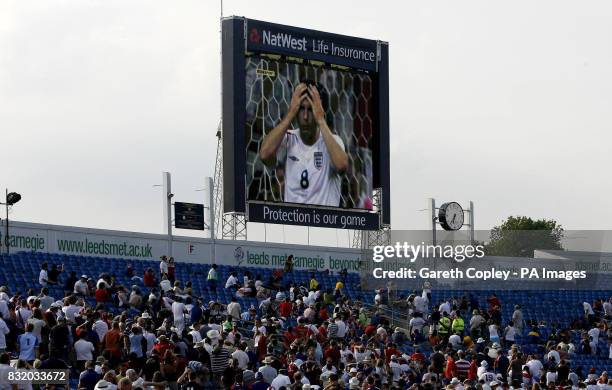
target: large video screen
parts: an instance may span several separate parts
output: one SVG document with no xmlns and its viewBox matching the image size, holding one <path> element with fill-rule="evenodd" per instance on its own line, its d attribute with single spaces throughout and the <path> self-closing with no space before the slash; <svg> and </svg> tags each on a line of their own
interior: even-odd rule
<svg viewBox="0 0 612 390">
<path fill-rule="evenodd" d="M 373 154 L 372 145 L 375 119 L 372 76 L 366 72 L 342 70 L 272 58 L 264 55 L 250 55 L 245 60 L 246 103 L 245 112 L 246 182 L 247 200 L 337 207 L 351 209 L 372 209 L 373 173 Z"/>
<path fill-rule="evenodd" d="M 231 16 L 222 20 L 222 124 L 223 168 L 223 212 L 228 213 L 244 213 L 247 222 L 287 224 L 346 229 L 375 230 L 390 223 L 389 96 L 388 44 L 384 42 Z"/>
</svg>

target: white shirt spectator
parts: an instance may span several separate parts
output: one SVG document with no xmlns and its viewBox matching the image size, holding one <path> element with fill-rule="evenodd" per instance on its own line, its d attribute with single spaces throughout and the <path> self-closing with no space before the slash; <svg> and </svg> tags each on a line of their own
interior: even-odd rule
<svg viewBox="0 0 612 390">
<path fill-rule="evenodd" d="M 272 381 L 271 386 L 274 390 L 277 390 L 284 386 L 287 388 L 291 385 L 291 381 L 287 375 L 280 374 Z"/>
<path fill-rule="evenodd" d="M 40 283 L 43 287 L 47 287 L 48 283 L 48 274 L 47 270 L 43 269 L 42 268 L 39 274 L 39 285 Z"/>
<path fill-rule="evenodd" d="M 336 319 L 335 322 L 338 327 L 337 338 L 344 338 L 346 334 L 347 330 L 347 327 L 345 323 L 340 319 Z"/>
<path fill-rule="evenodd" d="M 479 381 L 482 380 L 487 384 L 494 380 L 495 380 L 496 377 L 494 373 L 486 371 L 480 375 L 478 376 Z"/>
<path fill-rule="evenodd" d="M 395 361 L 391 361 L 389 364 L 389 368 L 391 369 L 392 373 L 392 382 L 398 382 L 400 378 L 402 371 L 400 365 Z"/>
<path fill-rule="evenodd" d="M 156 335 L 148 331 L 144 331 L 143 336 L 145 339 L 147 343 L 147 349 L 146 354 L 149 358 L 150 357 L 153 350 L 154 346 L 157 341 L 157 339 Z"/>
<path fill-rule="evenodd" d="M 487 372 L 487 365 L 489 364 L 485 362 L 487 361 L 482 361 L 487 364 L 485 365 L 483 365 L 481 361 L 481 365 L 477 368 L 477 376 L 480 380 L 480 378 L 483 374 Z"/>
<path fill-rule="evenodd" d="M 40 298 L 40 307 L 43 312 L 49 309 L 52 303 L 56 301 L 55 300 L 54 298 L 47 295 L 45 295 Z"/>
<path fill-rule="evenodd" d="M 526 365 L 529 369 L 530 375 L 533 377 L 540 377 L 541 375 L 541 371 L 543 367 L 543 364 L 537 359 L 532 359 L 526 363 Z"/>
<path fill-rule="evenodd" d="M 235 276 L 231 275 L 230 274 L 226 282 L 225 287 L 227 289 L 238 284 L 238 280 Z"/>
<path fill-rule="evenodd" d="M 33 328 L 32 333 L 37 339 L 39 344 L 42 340 L 42 334 L 41 336 L 42 329 L 46 324 L 47 323 L 43 320 L 32 317 L 30 317 L 27 322 L 33 324 L 34 326 L 34 330 Z"/>
<path fill-rule="evenodd" d="M 238 367 L 243 370 L 247 368 L 249 361 L 249 357 L 247 353 L 245 351 L 237 349 L 236 351 L 235 351 L 231 354 L 232 358 L 237 360 L 238 364 Z"/>
<path fill-rule="evenodd" d="M 77 361 L 82 361 L 93 360 L 94 347 L 92 343 L 84 339 L 79 339 L 74 345 L 76 356 Z"/>
<path fill-rule="evenodd" d="M 595 327 L 588 331 L 588 335 L 592 337 L 596 345 L 599 341 L 600 332 L 599 328 Z"/>
<path fill-rule="evenodd" d="M 517 332 L 516 328 L 513 326 L 508 326 L 505 328 L 504 337 L 506 341 L 514 343 Z"/>
<path fill-rule="evenodd" d="M 359 363 L 360 363 L 364 360 L 369 359 L 372 353 L 370 350 L 364 350 L 364 352 L 358 352 L 360 351 L 356 348 L 354 348 L 353 354 L 354 354 L 356 362 Z"/>
<path fill-rule="evenodd" d="M 439 309 L 440 313 L 444 313 L 445 312 L 450 314 L 451 310 L 451 306 L 449 302 L 447 301 L 440 304 Z"/>
<path fill-rule="evenodd" d="M 523 327 L 523 315 L 521 310 L 520 309 L 516 309 L 513 313 L 512 318 L 513 323 L 514 321 L 514 325 L 517 329 L 522 329 Z"/>
<path fill-rule="evenodd" d="M 25 325 L 30 317 L 32 316 L 32 311 L 28 309 L 30 308 L 24 307 L 17 309 L 17 322 L 23 325 L 25 329 Z"/>
<path fill-rule="evenodd" d="M 591 305 L 587 302 L 583 302 L 583 307 L 585 315 L 594 315 L 594 312 Z"/>
<path fill-rule="evenodd" d="M 163 276 L 165 273 L 167 276 L 168 272 L 168 264 L 167 262 L 162 260 L 160 263 L 160 272 Z"/>
<path fill-rule="evenodd" d="M 546 373 L 546 383 L 548 386 L 551 382 L 552 383 L 556 382 L 557 378 L 557 376 L 556 372 L 550 371 Z"/>
<path fill-rule="evenodd" d="M 233 316 L 231 317 L 237 320 L 240 320 L 241 309 L 241 305 L 237 302 L 230 302 L 227 306 L 227 311 L 228 315 Z"/>
<path fill-rule="evenodd" d="M 107 333 L 109 329 L 108 324 L 104 321 L 100 319 L 99 319 L 92 325 L 92 329 L 97 333 L 99 340 L 102 340 L 105 334 Z"/>
<path fill-rule="evenodd" d="M 409 323 L 411 332 L 413 332 L 416 330 L 418 330 L 420 334 L 421 333 L 423 328 L 426 323 L 426 321 L 421 317 L 415 317 L 411 319 Z"/>
<path fill-rule="evenodd" d="M 16 370 L 15 368 L 7 364 L 0 364 L 0 378 L 7 378 L 9 372 L 15 372 Z M 3 382 L 0 382 L 0 390 L 12 390 L 12 386 L 11 385 L 7 383 L 2 383 L 5 381 L 1 381 Z"/>
<path fill-rule="evenodd" d="M 211 267 L 208 273 L 207 278 L 209 280 L 217 280 L 218 278 L 217 271 L 213 268 Z"/>
<path fill-rule="evenodd" d="M 427 311 L 428 301 L 426 297 L 420 296 L 416 296 L 414 299 L 414 311 L 421 313 L 426 313 Z"/>
<path fill-rule="evenodd" d="M 612 317 L 612 302 L 610 302 L 610 300 L 603 302 L 603 307 L 605 316 L 610 317 Z"/>
<path fill-rule="evenodd" d="M 174 318 L 175 321 L 182 320 L 184 320 L 185 306 L 182 302 L 178 302 L 176 301 L 172 303 L 172 310 Z"/>
<path fill-rule="evenodd" d="M 555 364 L 559 364 L 560 361 L 560 359 L 561 361 L 559 352 L 555 350 L 551 350 L 548 354 L 547 357 L 549 360 L 552 356 L 553 360 L 554 358 Z"/>
<path fill-rule="evenodd" d="M 459 345 L 461 345 L 462 341 L 460 336 L 456 334 L 454 334 L 450 336 L 448 341 L 453 347 L 453 349 L 457 350 Z"/>
<path fill-rule="evenodd" d="M 70 323 L 74 323 L 76 320 L 76 315 L 80 313 L 83 309 L 83 307 L 72 304 L 71 305 L 63 307 L 62 310 L 63 311 L 65 315 L 66 321 Z"/>
<path fill-rule="evenodd" d="M 202 341 L 202 336 L 198 330 L 193 330 L 189 332 L 189 335 L 191 335 L 193 340 L 193 343 L 196 343 Z"/>
<path fill-rule="evenodd" d="M 374 304 L 377 305 L 381 303 L 382 301 L 382 297 L 380 293 L 377 293 L 374 298 Z"/>
<path fill-rule="evenodd" d="M 328 367 L 326 363 L 321 369 L 321 370 L 323 374 L 328 372 L 331 373 L 337 373 L 337 370 L 335 366 L 331 365 L 331 367 Z"/>
<path fill-rule="evenodd" d="M 160 288 L 165 292 L 172 290 L 172 286 L 170 281 L 166 279 L 165 279 L 160 282 Z"/>
<path fill-rule="evenodd" d="M 79 279 L 76 283 L 75 281 L 74 289 L 73 291 L 75 294 L 88 295 L 89 293 L 87 282 L 82 280 L 83 279 Z"/>
<path fill-rule="evenodd" d="M 492 324 L 488 326 L 489 330 L 489 333 L 490 337 L 499 337 L 498 332 L 498 330 L 497 325 L 493 324 Z"/>
<path fill-rule="evenodd" d="M 7 318 L 7 320 L 10 316 L 8 305 L 6 301 L 2 300 L 0 300 L 0 314 L 1 314 L 3 318 Z"/>
<path fill-rule="evenodd" d="M 0 319 L 0 350 L 4 350 L 7 348 L 6 341 L 6 335 L 10 333 L 10 331 L 6 323 L 3 319 Z"/>
<path fill-rule="evenodd" d="M 252 331 L 254 334 L 257 330 L 258 331 L 264 335 L 267 335 L 267 328 L 263 325 L 258 328 L 255 326 L 253 326 Z"/>
</svg>

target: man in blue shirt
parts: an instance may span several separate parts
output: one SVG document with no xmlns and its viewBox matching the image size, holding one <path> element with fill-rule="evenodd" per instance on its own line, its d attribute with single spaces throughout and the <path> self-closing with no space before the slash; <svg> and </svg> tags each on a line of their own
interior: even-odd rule
<svg viewBox="0 0 612 390">
<path fill-rule="evenodd" d="M 190 313 L 190 318 L 191 324 L 195 324 L 201 320 L 203 316 L 203 312 L 201 307 L 202 303 L 202 302 L 199 298 L 193 306 Z M 187 298 L 188 300 L 191 298 Z"/>
<path fill-rule="evenodd" d="M 89 390 L 93 390 L 96 384 L 100 378 L 100 376 L 95 370 L 95 363 L 92 361 L 88 361 L 86 364 L 86 370 L 81 373 L 79 379 L 79 388 Z"/>
<path fill-rule="evenodd" d="M 26 326 L 26 332 L 18 337 L 19 351 L 19 359 L 26 361 L 32 364 L 36 357 L 36 352 L 38 345 L 38 340 L 36 336 L 32 334 L 34 327 L 34 323 L 28 323 Z"/>
</svg>

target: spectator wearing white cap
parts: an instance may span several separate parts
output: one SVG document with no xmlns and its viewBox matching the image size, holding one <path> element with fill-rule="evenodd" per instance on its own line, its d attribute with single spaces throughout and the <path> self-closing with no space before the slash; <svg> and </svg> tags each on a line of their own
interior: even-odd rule
<svg viewBox="0 0 612 390">
<path fill-rule="evenodd" d="M 489 363 L 485 360 L 483 360 L 477 370 L 477 377 L 480 378 L 481 376 L 482 375 L 487 372 L 488 364 Z"/>
<path fill-rule="evenodd" d="M 75 282 L 73 292 L 78 295 L 84 296 L 88 296 L 89 294 L 89 290 L 87 282 L 87 275 L 81 275 L 80 279 Z"/>
<path fill-rule="evenodd" d="M 390 359 L 389 365 L 390 371 L 391 369 L 392 376 L 391 378 L 392 382 L 396 383 L 399 381 L 402 371 L 396 355 L 392 355 Z"/>
</svg>

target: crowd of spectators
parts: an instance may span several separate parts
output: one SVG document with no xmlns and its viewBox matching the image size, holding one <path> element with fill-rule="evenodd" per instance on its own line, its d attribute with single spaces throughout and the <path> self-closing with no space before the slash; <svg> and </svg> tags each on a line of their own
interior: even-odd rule
<svg viewBox="0 0 612 390">
<path fill-rule="evenodd" d="M 496 295 L 488 296 L 483 307 L 476 292 L 434 303 L 429 285 L 403 298 L 397 292 L 378 290 L 374 302 L 359 302 L 349 299 L 343 292 L 346 273 L 339 275 L 334 288 L 323 289 L 314 273 L 306 284 L 292 283 L 293 264 L 274 272 L 269 281 L 237 269 L 222 281 L 214 264 L 205 277 L 212 292 L 220 285 L 234 293 L 230 302 L 207 301 L 194 295 L 190 281 L 176 281 L 174 259 L 162 257 L 159 270 L 147 269 L 141 278 L 128 264 L 125 275 L 134 282 L 130 287 L 118 285 L 112 275 L 102 274 L 94 280 L 86 275 L 65 275 L 62 266 L 42 264 L 37 290 L 31 289 L 25 294 L 11 294 L 6 287 L 0 287 L 0 389 L 32 389 L 38 385 L 11 385 L 4 379 L 7 372 L 16 369 L 69 369 L 78 382 L 78 389 L 162 389 L 343 390 L 407 389 L 612 389 L 612 382 L 607 373 L 575 365 L 572 361 L 577 354 L 601 354 L 600 340 L 608 340 L 610 360 L 612 356 L 611 338 L 612 298 L 582 304 L 585 316 L 575 320 L 569 329 L 556 328 L 545 338 L 540 335 L 541 324 L 526 320 L 520 306 L 516 305 L 511 318 L 503 322 L 501 301 Z M 48 285 L 64 285 L 67 293 L 60 300 L 49 296 Z M 256 297 L 258 304 L 242 308 L 239 297 Z M 408 319 L 392 323 L 388 314 L 391 309 Z M 523 352 L 522 344 L 539 346 L 535 351 Z M 572 344 L 572 333 L 582 335 L 579 345 Z M 86 304 L 93 296 L 96 306 Z"/>
</svg>

